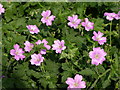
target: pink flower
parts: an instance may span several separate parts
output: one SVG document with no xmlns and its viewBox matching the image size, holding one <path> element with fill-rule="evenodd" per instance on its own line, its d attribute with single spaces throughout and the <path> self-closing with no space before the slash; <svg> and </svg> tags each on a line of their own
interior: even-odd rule
<svg viewBox="0 0 120 90">
<path fill-rule="evenodd" d="M 95 41 L 98 41 L 99 44 L 102 45 L 106 42 L 106 37 L 102 37 L 103 35 L 104 34 L 99 31 L 98 32 L 97 34 L 94 30 L 93 34 L 95 35 L 91 38 Z"/>
<path fill-rule="evenodd" d="M 89 52 L 89 56 L 92 60 L 92 62 L 91 63 L 96 65 L 96 66 L 100 64 L 102 64 L 103 61 L 105 61 L 105 57 L 107 54 L 108 53 L 104 52 L 104 50 L 99 47 L 95 48 L 92 49 L 94 50 Z"/>
<path fill-rule="evenodd" d="M 61 42 L 59 40 L 55 40 L 53 45 L 51 46 L 53 47 L 52 50 L 56 50 L 56 53 L 61 53 L 62 50 L 66 49 L 66 46 L 64 46 L 64 42 L 65 43 L 63 39 Z"/>
<path fill-rule="evenodd" d="M 5 9 L 4 9 L 2 4 L 0 4 L 0 15 L 5 12 Z"/>
<path fill-rule="evenodd" d="M 86 88 L 86 83 L 87 82 L 83 81 L 82 80 L 83 77 L 81 75 L 77 74 L 76 74 L 73 80 L 73 78 L 67 78 L 66 84 L 70 85 L 67 87 L 70 88 L 77 88 L 81 89 L 82 88 Z"/>
<path fill-rule="evenodd" d="M 80 18 L 79 20 L 77 15 L 72 15 L 72 17 L 70 16 L 68 16 L 68 20 L 70 21 L 68 24 L 69 26 L 74 28 L 75 30 L 77 28 L 81 21 Z"/>
<path fill-rule="evenodd" d="M 39 30 L 37 26 L 35 25 L 27 25 L 26 27 L 28 28 L 31 34 L 35 34 L 34 33 L 38 34 Z"/>
<path fill-rule="evenodd" d="M 42 63 L 44 59 L 44 56 L 43 58 L 41 54 L 35 54 L 31 55 L 31 57 L 32 59 L 30 61 L 32 65 L 40 66 L 41 62 Z"/>
<path fill-rule="evenodd" d="M 39 40 L 35 43 L 38 45 L 39 45 L 43 43 L 45 48 L 48 50 L 50 50 L 51 46 L 46 44 L 48 44 L 48 40 L 47 42 L 46 39 L 41 40 L 43 41 Z"/>
<path fill-rule="evenodd" d="M 50 50 L 51 46 L 46 44 L 44 44 L 44 47 L 48 50 Z"/>
<path fill-rule="evenodd" d="M 38 45 L 39 45 L 43 42 L 40 40 L 39 40 L 35 43 Z"/>
<path fill-rule="evenodd" d="M 85 27 L 85 30 L 89 31 L 89 30 L 94 28 L 93 24 L 94 25 L 95 24 L 91 22 L 87 19 L 89 18 L 85 18 L 85 22 L 80 23 L 83 24 L 81 25 Z"/>
<path fill-rule="evenodd" d="M 47 44 L 48 42 L 45 38 L 44 40 L 43 38 L 42 43 Z"/>
<path fill-rule="evenodd" d="M 17 61 L 21 59 L 22 60 L 26 57 L 22 54 L 25 52 L 21 49 L 23 48 L 20 48 L 18 44 L 15 44 L 14 47 L 14 49 L 11 49 L 10 52 L 11 55 L 14 56 L 14 57 Z"/>
<path fill-rule="evenodd" d="M 111 21 L 115 18 L 117 18 L 117 14 L 113 13 L 109 13 L 105 12 L 104 15 L 104 16 L 108 16 L 105 18 L 110 21 Z"/>
<path fill-rule="evenodd" d="M 43 16 L 42 19 L 41 19 L 42 23 L 46 23 L 47 26 L 52 25 L 52 21 L 54 21 L 55 16 L 51 15 L 51 11 L 49 10 L 44 11 L 41 14 Z M 51 16 L 50 15 L 51 15 Z"/>
<path fill-rule="evenodd" d="M 41 49 L 40 54 L 46 54 L 46 49 Z"/>
<path fill-rule="evenodd" d="M 120 10 L 117 15 L 116 13 L 116 15 L 115 19 L 117 20 L 120 19 Z"/>
<path fill-rule="evenodd" d="M 26 51 L 30 52 L 34 46 L 34 44 L 33 44 L 28 41 L 27 41 L 24 43 L 25 47 L 24 46 L 25 51 Z"/>
</svg>

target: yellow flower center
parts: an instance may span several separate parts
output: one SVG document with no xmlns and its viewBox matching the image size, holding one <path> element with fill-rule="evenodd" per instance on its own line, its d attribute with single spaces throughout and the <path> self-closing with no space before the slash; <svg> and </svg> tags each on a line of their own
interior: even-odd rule
<svg viewBox="0 0 120 90">
<path fill-rule="evenodd" d="M 95 58 L 98 59 L 99 57 L 98 53 L 97 55 L 96 53 Z"/>
<path fill-rule="evenodd" d="M 15 52 L 17 56 L 18 54 L 20 53 L 16 51 L 17 52 Z"/>
<path fill-rule="evenodd" d="M 59 46 L 59 48 L 62 48 L 62 46 Z"/>
<path fill-rule="evenodd" d="M 78 83 L 74 83 L 74 86 L 77 87 L 78 85 Z"/>
<path fill-rule="evenodd" d="M 35 60 L 38 62 L 41 60 L 39 59 Z"/>
<path fill-rule="evenodd" d="M 46 19 L 49 19 L 49 17 L 46 17 Z"/>
<path fill-rule="evenodd" d="M 75 24 L 74 20 L 72 23 Z"/>
</svg>

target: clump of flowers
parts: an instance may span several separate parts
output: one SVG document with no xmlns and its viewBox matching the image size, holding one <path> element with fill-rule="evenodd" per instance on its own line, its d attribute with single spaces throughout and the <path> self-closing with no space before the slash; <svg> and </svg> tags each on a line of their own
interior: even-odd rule
<svg viewBox="0 0 120 90">
<path fill-rule="evenodd" d="M 65 44 L 64 40 L 60 41 L 59 40 L 55 40 L 53 45 L 51 46 L 53 47 L 52 50 L 56 50 L 56 53 L 61 53 L 61 51 L 66 49 L 66 46 L 63 45 Z"/>
<path fill-rule="evenodd" d="M 106 12 L 105 11 L 104 16 L 106 16 L 106 19 L 110 21 L 112 21 L 113 19 L 117 19 L 116 20 L 120 19 L 119 12 L 117 13 L 119 14 L 114 13 L 110 13 Z"/>
<path fill-rule="evenodd" d="M 68 20 L 70 21 L 68 24 L 69 26 L 74 28 L 75 30 L 77 28 L 81 21 L 80 18 L 79 20 L 77 15 L 72 15 L 72 17 L 70 16 L 68 16 Z"/>
<path fill-rule="evenodd" d="M 11 55 L 14 56 L 14 57 L 17 61 L 21 59 L 22 60 L 26 57 L 22 54 L 25 52 L 21 49 L 23 48 L 19 48 L 21 47 L 17 44 L 15 44 L 14 47 L 14 49 L 11 49 L 10 52 Z"/>
<path fill-rule="evenodd" d="M 43 16 L 41 20 L 42 21 L 42 23 L 46 23 L 47 26 L 49 26 L 52 25 L 52 21 L 54 21 L 55 16 L 51 15 L 51 11 L 49 10 L 44 11 L 41 14 Z M 50 15 L 51 15 L 51 16 Z"/>
<path fill-rule="evenodd" d="M 96 66 L 103 63 L 103 61 L 107 60 L 105 58 L 105 57 L 107 54 L 104 50 L 99 47 L 95 48 L 92 49 L 94 50 L 89 52 L 89 56 L 92 60 L 92 62 L 91 63 L 96 65 Z"/>
<path fill-rule="evenodd" d="M 0 15 L 5 12 L 5 9 L 4 9 L 2 4 L 0 4 Z"/>
<path fill-rule="evenodd" d="M 94 29 L 94 25 L 93 27 L 94 23 L 90 22 L 87 17 L 86 19 L 85 17 L 85 22 L 80 23 L 83 25 L 81 26 L 84 26 L 86 31 L 89 31 L 90 29 Z"/>
<path fill-rule="evenodd" d="M 38 34 L 39 30 L 37 26 L 35 25 L 27 25 L 26 27 L 28 28 L 31 34 L 35 34 L 34 33 Z"/>
<path fill-rule="evenodd" d="M 40 66 L 41 62 L 42 63 L 44 59 L 44 56 L 43 58 L 41 54 L 35 54 L 31 55 L 31 57 L 32 59 L 30 61 L 32 65 Z"/>
<path fill-rule="evenodd" d="M 68 88 L 77 88 L 81 89 L 82 88 L 86 88 L 86 84 L 85 81 L 82 81 L 83 77 L 81 75 L 77 74 L 76 74 L 73 80 L 73 78 L 69 78 L 68 76 L 66 83 L 67 84 L 69 85 Z"/>
<path fill-rule="evenodd" d="M 25 47 L 24 46 L 25 51 L 26 51 L 30 52 L 34 46 L 34 44 L 33 44 L 28 41 L 27 41 L 24 43 Z"/>
<path fill-rule="evenodd" d="M 91 38 L 95 41 L 98 41 L 99 44 L 102 45 L 106 42 L 106 37 L 102 37 L 104 34 L 99 31 L 98 32 L 97 34 L 94 30 L 93 34 L 95 35 Z"/>
</svg>

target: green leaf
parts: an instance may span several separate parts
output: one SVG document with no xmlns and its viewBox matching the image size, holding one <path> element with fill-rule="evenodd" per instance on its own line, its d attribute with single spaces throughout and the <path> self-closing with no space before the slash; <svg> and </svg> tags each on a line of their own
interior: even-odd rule
<svg viewBox="0 0 120 90">
<path fill-rule="evenodd" d="M 103 89 L 104 88 L 108 87 L 111 83 L 112 82 L 108 79 L 104 81 L 102 85 Z"/>
<path fill-rule="evenodd" d="M 87 68 L 83 70 L 79 72 L 79 73 L 83 75 L 90 76 L 92 75 L 93 76 L 97 75 L 96 74 L 94 71 L 89 68 Z"/>
</svg>

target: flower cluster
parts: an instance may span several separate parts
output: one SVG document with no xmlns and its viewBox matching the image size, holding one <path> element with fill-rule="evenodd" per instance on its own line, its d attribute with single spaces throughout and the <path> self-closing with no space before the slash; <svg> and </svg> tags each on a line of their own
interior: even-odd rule
<svg viewBox="0 0 120 90">
<path fill-rule="evenodd" d="M 54 49 L 56 53 L 62 53 L 62 51 L 66 49 L 65 42 L 64 40 L 55 40 L 53 45 L 52 46 L 48 45 L 48 41 L 45 39 L 42 40 L 39 40 L 33 44 L 28 41 L 25 41 L 24 46 L 25 44 L 24 50 L 27 52 L 31 52 L 32 49 L 37 46 L 41 44 L 43 44 L 43 47 L 45 47 L 45 49 L 41 48 L 40 49 L 38 53 L 36 53 L 34 52 L 31 56 L 30 64 L 31 63 L 33 65 L 40 66 L 44 59 L 43 55 L 44 55 L 48 52 L 46 51 L 51 49 L 51 46 L 53 51 Z M 68 24 L 68 26 L 75 28 L 74 29 L 78 28 L 80 24 L 84 27 L 86 31 L 89 31 L 94 29 L 94 23 L 89 21 L 88 17 L 87 19 L 86 17 L 82 23 L 81 21 L 83 20 L 79 19 L 78 20 L 78 15 L 71 15 L 73 16 L 68 16 L 67 20 L 69 21 Z M 92 49 L 94 50 L 89 52 L 89 57 L 92 59 L 91 64 L 93 64 L 97 65 L 101 64 L 106 60 L 105 57 L 107 54 L 104 50 L 99 47 L 95 48 Z M 66 84 L 70 85 L 67 87 L 70 88 L 86 88 L 86 82 L 81 80 L 84 78 L 81 75 L 77 74 L 76 74 L 74 78 L 75 79 L 67 77 Z M 44 11 L 40 14 L 42 15 L 41 22 L 46 24 L 47 26 L 51 26 L 52 24 L 52 23 L 56 17 L 57 16 L 51 15 L 51 10 L 48 10 Z M 18 44 L 15 44 L 14 47 L 14 49 L 11 49 L 10 52 L 11 55 L 15 57 L 13 58 L 17 60 L 17 61 L 21 59 L 22 60 L 26 57 L 22 54 L 26 53 L 22 50 Z M 102 32 L 98 31 L 98 33 L 94 31 L 93 34 L 95 35 L 91 38 L 95 41 L 98 41 L 99 44 L 102 45 L 105 43 L 107 38 L 102 36 L 105 35 Z M 113 21 L 111 20 L 115 19 L 117 20 L 120 19 L 120 12 L 119 10 L 118 14 L 105 12 L 104 15 L 109 21 Z M 40 31 L 36 25 L 26 25 L 27 29 L 29 30 L 31 34 L 38 34 Z M 0 3 L 0 15 L 5 11 L 2 5 Z"/>
<path fill-rule="evenodd" d="M 40 66 L 41 62 L 43 62 L 44 58 L 42 55 L 45 55 L 48 49 L 49 51 L 51 47 L 49 44 L 48 46 L 48 41 L 45 39 L 41 40 L 43 41 L 39 40 L 36 42 L 35 43 L 35 44 L 30 43 L 29 41 L 25 41 L 24 46 L 25 44 L 24 50 L 27 52 L 29 52 L 37 45 L 43 44 L 43 48 L 44 47 L 47 49 L 43 49 L 41 48 L 38 54 L 35 53 L 31 55 L 31 59 L 32 58 L 30 61 L 32 65 Z M 22 61 L 25 57 L 23 54 L 24 52 L 21 47 L 20 49 L 18 44 L 15 44 L 14 47 L 15 48 L 10 50 L 10 54 L 14 56 L 14 57 L 17 61 L 21 59 Z M 63 39 L 61 42 L 59 40 L 55 40 L 53 46 L 52 44 L 52 50 L 56 50 L 56 53 L 61 53 L 61 51 L 66 49 L 66 46 L 64 46 L 65 43 Z"/>
<path fill-rule="evenodd" d="M 71 16 L 73 17 L 69 16 L 68 15 L 68 19 L 70 22 L 69 21 L 68 26 L 73 27 L 75 30 L 77 28 L 81 21 L 82 20 L 77 18 L 79 17 L 76 15 Z M 85 27 L 85 30 L 88 31 L 91 29 L 95 28 L 94 27 L 93 25 L 95 24 L 91 22 L 87 19 L 89 18 L 85 18 L 85 21 L 80 24 L 84 27 Z"/>
<path fill-rule="evenodd" d="M 114 19 L 118 20 L 119 18 L 120 20 L 120 10 L 117 14 L 115 13 L 110 13 L 106 12 L 105 11 L 104 16 L 106 16 L 106 19 L 110 21 L 112 21 Z"/>
</svg>

